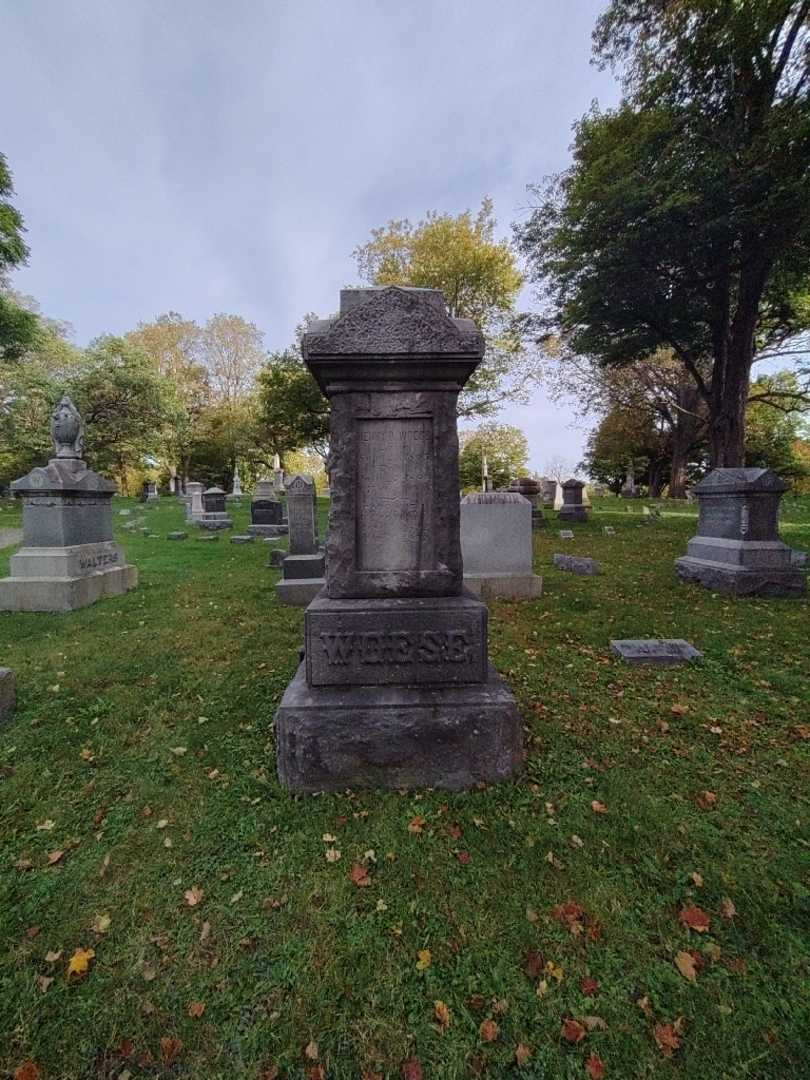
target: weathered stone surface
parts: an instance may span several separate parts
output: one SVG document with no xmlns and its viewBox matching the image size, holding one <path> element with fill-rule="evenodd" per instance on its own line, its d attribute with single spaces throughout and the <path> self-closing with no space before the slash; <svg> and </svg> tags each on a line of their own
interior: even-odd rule
<svg viewBox="0 0 810 1080">
<path fill-rule="evenodd" d="M 572 530 L 567 529 L 559 530 L 559 539 L 569 540 L 574 539 L 574 534 Z"/>
<path fill-rule="evenodd" d="M 613 526 L 605 525 L 603 528 L 603 535 L 607 536 L 611 536 L 615 535 L 615 529 Z"/>
<path fill-rule="evenodd" d="M 806 579 L 800 568 L 792 564 L 790 547 L 780 540 L 778 534 L 778 504 L 787 486 L 772 470 L 756 468 L 716 469 L 694 488 L 699 501 L 698 533 L 688 543 L 686 555 L 676 561 L 677 574 L 682 581 L 698 583 L 714 591 L 737 596 L 800 597 L 806 593 Z"/>
<path fill-rule="evenodd" d="M 560 570 L 572 572 L 580 575 L 587 576 L 597 575 L 601 573 L 601 564 L 595 559 L 588 557 L 579 557 L 563 554 L 554 553 L 552 557 L 553 565 Z"/>
<path fill-rule="evenodd" d="M 0 610 L 24 612 L 72 611 L 89 605 L 101 599 L 123 594 L 137 586 L 137 569 L 131 565 L 124 565 L 75 578 L 32 577 L 28 578 L 11 577 L 0 580 Z"/>
<path fill-rule="evenodd" d="M 230 542 L 233 544 L 243 544 L 252 543 L 255 539 L 253 535 L 247 534 L 236 534 L 230 537 Z"/>
<path fill-rule="evenodd" d="M 268 565 L 277 568 L 281 568 L 286 555 L 285 551 L 280 549 L 270 550 Z"/>
<path fill-rule="evenodd" d="M 313 554 L 303 555 L 287 555 L 283 561 L 284 579 L 292 580 L 305 578 L 309 579 L 318 578 L 323 579 L 325 572 L 325 554 L 321 551 Z"/>
<path fill-rule="evenodd" d="M 303 663 L 285 692 L 276 719 L 279 776 L 283 785 L 292 791 L 311 792 L 375 785 L 395 789 L 420 785 L 460 791 L 481 782 L 490 783 L 508 779 L 521 764 L 521 727 L 513 696 L 495 670 L 490 668 L 485 682 L 462 685 L 308 687 Z"/>
<path fill-rule="evenodd" d="M 181 541 L 187 539 L 188 533 L 181 531 L 175 531 L 167 534 L 167 540 L 177 541 Z"/>
<path fill-rule="evenodd" d="M 632 664 L 659 664 L 664 665 L 684 663 L 702 658 L 703 654 L 684 639 L 617 639 L 610 642 L 614 652 L 623 659 Z"/>
<path fill-rule="evenodd" d="M 565 520 L 587 521 L 589 509 L 583 502 L 583 490 L 585 486 L 584 482 L 574 479 L 569 479 L 562 484 L 563 503 L 557 513 L 558 519 Z"/>
<path fill-rule="evenodd" d="M 791 562 L 793 566 L 801 568 L 806 568 L 808 564 L 808 554 L 806 551 L 798 549 L 791 549 Z"/>
<path fill-rule="evenodd" d="M 13 713 L 16 707 L 16 678 L 13 670 L 6 667 L 0 667 L 0 722 L 10 717 Z"/>
<path fill-rule="evenodd" d="M 533 512 L 531 503 L 522 494 L 503 492 L 474 493 L 461 500 L 461 542 L 465 585 L 482 598 L 499 597 L 518 599 L 536 598 L 542 591 L 542 580 L 532 573 L 532 523 Z"/>
<path fill-rule="evenodd" d="M 255 525 L 282 525 L 283 506 L 277 499 L 268 497 L 254 498 L 251 503 L 251 522 Z"/>
<path fill-rule="evenodd" d="M 198 542 L 214 542 L 219 540 L 219 535 L 201 535 L 196 538 Z"/>
<path fill-rule="evenodd" d="M 326 584 L 323 577 L 312 579 L 301 578 L 281 580 L 276 585 L 276 594 L 279 601 L 283 606 L 290 606 L 307 608 L 310 604 L 323 590 Z"/>
<path fill-rule="evenodd" d="M 202 497 L 204 485 L 198 482 L 189 482 L 186 486 L 187 495 L 188 499 L 186 511 L 186 521 L 191 522 L 196 521 L 204 512 Z"/>
</svg>

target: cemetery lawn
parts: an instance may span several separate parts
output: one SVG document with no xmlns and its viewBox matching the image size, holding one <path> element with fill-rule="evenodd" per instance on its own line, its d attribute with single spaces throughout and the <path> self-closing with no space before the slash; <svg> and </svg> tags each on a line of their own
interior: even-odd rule
<svg viewBox="0 0 810 1080">
<path fill-rule="evenodd" d="M 468 793 L 359 791 L 319 797 L 291 797 L 279 788 L 274 769 L 273 714 L 297 663 L 304 613 L 277 606 L 265 546 L 164 540 L 183 520 L 180 506 L 168 498 L 143 513 L 159 540 L 115 528 L 141 578 L 137 591 L 69 615 L 0 615 L 0 663 L 18 672 L 18 712 L 0 728 L 0 1077 L 87 1078 L 433 1078 L 781 1078 L 807 1076 L 810 1023 L 810 602 L 725 599 L 677 582 L 672 564 L 694 530 L 694 508 L 681 505 L 648 527 L 616 500 L 605 500 L 567 543 L 552 528 L 536 538 L 536 570 L 545 577 L 541 600 L 490 605 L 490 655 L 518 695 L 528 737 L 526 771 L 516 782 Z M 661 669 L 628 667 L 610 654 L 610 637 L 685 637 L 706 654 L 695 666 Z M 810 500 L 784 500 L 783 537 L 796 547 L 810 549 Z M 602 577 L 580 577 L 551 568 L 553 551 L 596 556 L 604 565 Z M 0 529 L 19 522 L 18 507 L 0 509 Z M 0 553 L 0 573 L 8 574 L 8 548 Z M 114 510 L 139 507 L 118 498 Z"/>
</svg>

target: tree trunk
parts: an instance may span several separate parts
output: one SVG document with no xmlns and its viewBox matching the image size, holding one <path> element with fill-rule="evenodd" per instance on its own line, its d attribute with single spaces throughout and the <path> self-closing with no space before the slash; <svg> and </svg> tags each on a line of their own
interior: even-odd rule
<svg viewBox="0 0 810 1080">
<path fill-rule="evenodd" d="M 663 468 L 664 462 L 660 460 L 656 460 L 650 464 L 648 476 L 649 497 L 656 499 L 660 497 L 663 486 Z"/>
<path fill-rule="evenodd" d="M 684 382 L 679 388 L 677 398 L 678 407 L 671 430 L 671 461 L 669 491 L 669 497 L 675 499 L 684 499 L 688 477 L 687 472 L 689 456 L 699 436 L 702 422 L 698 414 L 701 402 L 701 396 L 696 386 L 691 383 Z"/>
</svg>

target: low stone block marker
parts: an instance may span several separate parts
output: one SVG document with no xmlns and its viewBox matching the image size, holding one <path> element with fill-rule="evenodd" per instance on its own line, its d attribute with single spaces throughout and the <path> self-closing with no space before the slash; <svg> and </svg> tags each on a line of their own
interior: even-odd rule
<svg viewBox="0 0 810 1080">
<path fill-rule="evenodd" d="M 564 529 L 559 531 L 559 539 L 569 540 L 574 539 L 574 534 L 572 530 Z"/>
<path fill-rule="evenodd" d="M 275 568 L 280 568 L 282 567 L 287 553 L 282 549 L 275 549 L 270 551 L 268 565 Z"/>
<path fill-rule="evenodd" d="M 168 534 L 167 537 L 168 540 L 177 541 L 181 541 L 187 539 L 188 535 L 186 532 L 180 531 L 176 531 Z"/>
<path fill-rule="evenodd" d="M 51 417 L 51 436 L 56 454 L 45 467 L 34 468 L 25 476 L 13 482 L 10 489 L 23 500 L 23 546 L 10 559 L 10 576 L 0 581 L 0 610 L 33 612 L 42 611 L 70 611 L 87 606 L 102 598 L 123 594 L 137 585 L 137 569 L 126 563 L 123 549 L 113 538 L 112 497 L 116 490 L 115 484 L 89 469 L 81 457 L 84 447 L 83 420 L 67 396 L 60 401 Z"/>
<path fill-rule="evenodd" d="M 607 536 L 611 536 L 615 535 L 615 529 L 613 526 L 605 525 L 603 528 L 603 535 Z"/>
<path fill-rule="evenodd" d="M 482 598 L 501 597 L 512 599 L 534 599 L 542 594 L 542 578 L 532 572 L 532 554 L 533 506 L 523 494 L 506 492 L 487 492 L 468 495 L 461 500 L 461 543 L 464 573 L 464 585 Z"/>
<path fill-rule="evenodd" d="M 244 544 L 251 543 L 255 540 L 253 535 L 236 534 L 230 537 L 230 542 L 233 544 Z"/>
<path fill-rule="evenodd" d="M 595 559 L 588 557 L 579 557 L 556 553 L 552 557 L 553 565 L 558 569 L 575 573 L 580 575 L 591 576 L 601 574 L 601 564 Z"/>
<path fill-rule="evenodd" d="M 0 722 L 12 715 L 16 706 L 16 680 L 14 671 L 6 667 L 0 667 Z"/>
<path fill-rule="evenodd" d="M 201 535 L 196 538 L 198 542 L 215 542 L 219 540 L 219 537 L 216 535 Z"/>
<path fill-rule="evenodd" d="M 615 654 L 631 664 L 646 664 L 669 665 L 690 662 L 702 658 L 703 654 L 684 639 L 622 639 L 611 640 L 610 644 Z"/>
</svg>

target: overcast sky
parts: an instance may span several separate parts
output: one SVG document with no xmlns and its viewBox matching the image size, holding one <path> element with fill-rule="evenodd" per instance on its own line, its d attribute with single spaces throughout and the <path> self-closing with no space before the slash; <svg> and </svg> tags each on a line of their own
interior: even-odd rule
<svg viewBox="0 0 810 1080">
<path fill-rule="evenodd" d="M 603 105 L 616 101 L 615 81 L 589 64 L 591 29 L 604 0 L 408 0 L 63 0 L 0 0 L 3 46 L 0 87 L 4 104 L 0 149 L 8 157 L 31 248 L 30 265 L 12 278 L 15 287 L 36 297 L 46 314 L 71 322 L 80 345 L 103 332 L 123 332 L 170 309 L 202 322 L 215 312 L 235 312 L 258 324 L 270 349 L 288 344 L 304 312 L 334 312 L 340 287 L 358 281 L 351 251 L 390 218 L 420 218 L 429 209 L 457 213 L 491 195 L 502 235 L 526 212 L 526 185 L 567 165 L 572 124 L 596 97 Z M 571 415 L 536 393 L 530 407 L 509 407 L 499 419 L 521 426 L 531 441 L 531 467 L 540 470 L 553 455 L 579 461 L 585 432 L 569 428 Z"/>
</svg>

